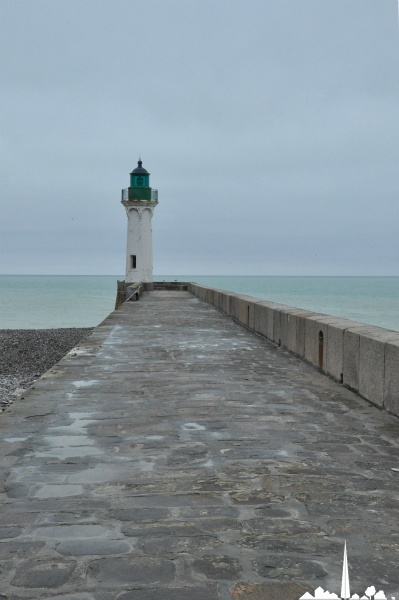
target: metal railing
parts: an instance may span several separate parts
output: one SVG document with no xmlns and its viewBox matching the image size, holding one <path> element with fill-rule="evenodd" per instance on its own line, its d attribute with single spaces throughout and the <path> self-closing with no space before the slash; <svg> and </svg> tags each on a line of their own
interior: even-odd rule
<svg viewBox="0 0 399 600">
<path fill-rule="evenodd" d="M 126 300 L 126 302 L 129 301 L 135 296 L 135 300 L 138 301 L 141 293 L 142 291 L 142 287 L 140 284 L 139 286 L 134 289 L 134 290 Z"/>
<path fill-rule="evenodd" d="M 122 201 L 128 201 L 129 199 L 129 189 L 131 188 L 124 188 L 126 189 L 122 189 Z M 154 189 L 151 189 L 151 201 L 153 201 L 157 202 L 158 200 L 158 190 Z M 147 200 L 142 200 L 145 201 Z"/>
</svg>

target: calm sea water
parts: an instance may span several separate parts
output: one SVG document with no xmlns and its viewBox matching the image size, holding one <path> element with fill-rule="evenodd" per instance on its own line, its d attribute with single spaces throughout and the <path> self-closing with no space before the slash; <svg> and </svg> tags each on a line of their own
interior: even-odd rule
<svg viewBox="0 0 399 600">
<path fill-rule="evenodd" d="M 154 276 L 158 280 L 194 281 L 220 289 L 225 289 L 297 307 L 342 317 L 399 331 L 399 277 L 317 277 L 189 276 Z M 116 276 L 0 276 L 0 328 L 33 328 L 88 327 L 97 325 L 113 310 L 116 296 L 116 280 L 123 277 Z"/>
<path fill-rule="evenodd" d="M 0 329 L 30 329 L 76 327 L 89 327 L 97 325 L 113 310 L 115 305 L 117 276 L 4 276 L 0 277 Z"/>
</svg>

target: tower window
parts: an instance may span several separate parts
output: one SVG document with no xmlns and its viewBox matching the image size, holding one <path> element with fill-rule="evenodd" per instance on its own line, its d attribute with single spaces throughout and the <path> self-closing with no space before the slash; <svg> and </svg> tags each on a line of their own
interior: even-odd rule
<svg viewBox="0 0 399 600">
<path fill-rule="evenodd" d="M 137 177 L 137 185 L 139 186 L 143 185 L 144 181 L 143 177 L 139 176 L 141 177 Z"/>
<path fill-rule="evenodd" d="M 130 256 L 131 262 L 131 269 L 136 269 L 136 255 L 132 255 Z"/>
</svg>

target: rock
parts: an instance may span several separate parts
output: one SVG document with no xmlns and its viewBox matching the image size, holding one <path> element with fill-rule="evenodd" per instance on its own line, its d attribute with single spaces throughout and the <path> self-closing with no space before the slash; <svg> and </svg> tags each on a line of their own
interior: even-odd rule
<svg viewBox="0 0 399 600">
<path fill-rule="evenodd" d="M 33 384 L 36 379 L 42 375 L 62 358 L 93 330 L 89 328 L 62 328 L 64 329 L 28 330 L 0 330 L 0 411 L 10 405 L 15 398 L 19 397 Z"/>
</svg>

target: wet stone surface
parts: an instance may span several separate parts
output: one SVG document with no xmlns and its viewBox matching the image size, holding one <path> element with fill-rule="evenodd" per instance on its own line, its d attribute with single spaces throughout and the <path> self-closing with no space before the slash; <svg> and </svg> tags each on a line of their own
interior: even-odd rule
<svg viewBox="0 0 399 600">
<path fill-rule="evenodd" d="M 60 587 L 68 581 L 76 567 L 76 563 L 72 561 L 38 560 L 29 560 L 18 568 L 12 581 L 12 585 L 20 587 L 37 588 L 56 588 Z"/>
<path fill-rule="evenodd" d="M 2 508 L 0 516 L 0 600 L 73 600 L 293 600 L 319 586 L 339 593 L 344 539 L 348 547 L 352 591 L 362 595 L 369 584 L 385 591 L 388 597 L 399 595 L 399 473 L 391 470 L 399 467 L 399 421 L 373 407 L 302 362 L 247 331 L 222 314 L 184 292 L 153 292 L 111 314 L 79 347 L 34 383 L 34 387 L 2 414 L 0 481 Z"/>
</svg>

